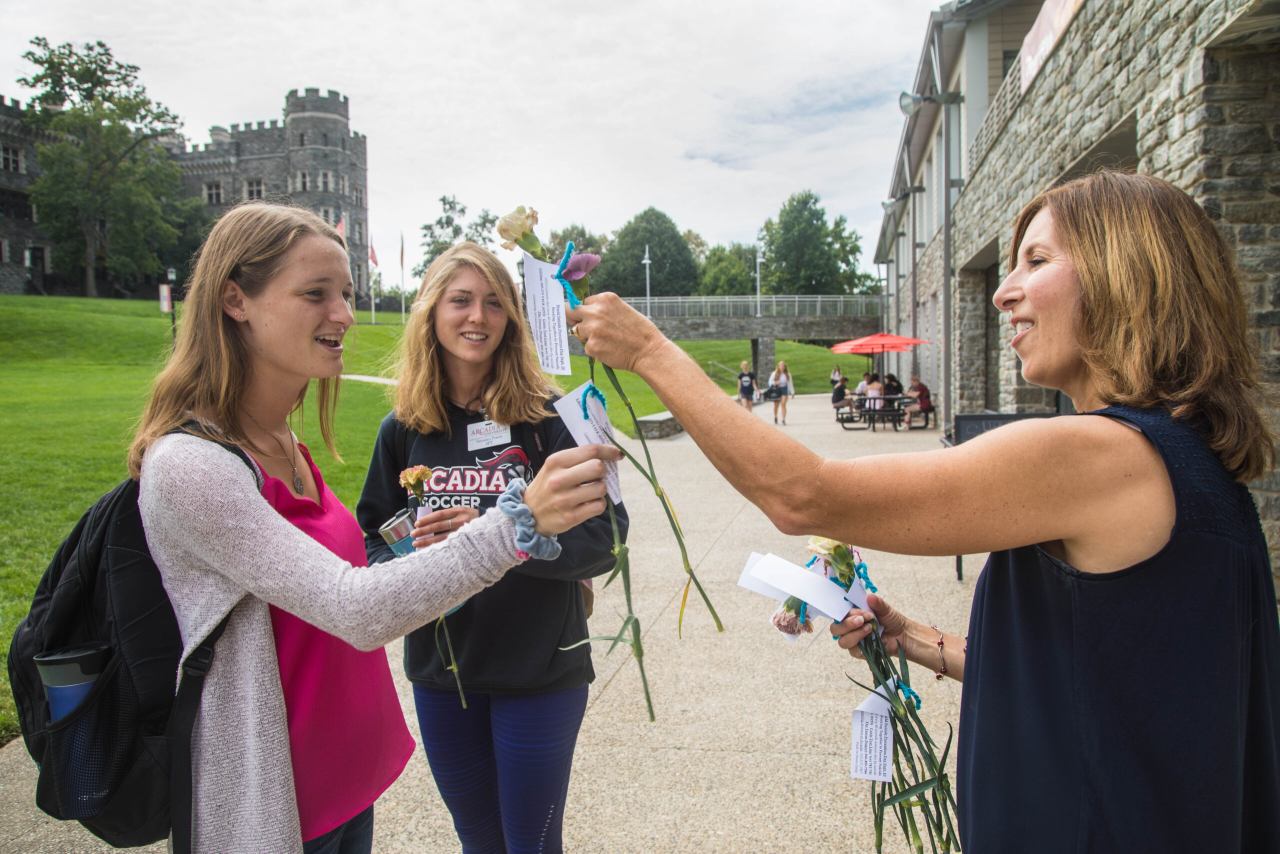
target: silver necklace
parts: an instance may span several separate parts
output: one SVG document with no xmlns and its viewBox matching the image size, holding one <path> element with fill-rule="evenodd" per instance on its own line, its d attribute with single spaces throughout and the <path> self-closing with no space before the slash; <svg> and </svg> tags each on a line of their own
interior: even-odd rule
<svg viewBox="0 0 1280 854">
<path fill-rule="evenodd" d="M 245 413 L 254 424 L 273 439 L 282 453 L 278 458 L 286 460 L 291 468 L 293 492 L 301 496 L 304 492 L 304 486 L 296 465 L 295 459 L 297 452 L 297 445 L 290 430 L 290 436 L 292 455 L 287 451 L 280 439 L 257 422 L 253 416 Z M 277 455 L 267 455 L 273 457 Z"/>
</svg>

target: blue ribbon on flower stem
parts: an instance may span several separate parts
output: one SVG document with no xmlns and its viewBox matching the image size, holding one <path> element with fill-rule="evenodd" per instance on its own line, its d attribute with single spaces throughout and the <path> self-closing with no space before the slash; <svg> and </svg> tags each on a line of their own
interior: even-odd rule
<svg viewBox="0 0 1280 854">
<path fill-rule="evenodd" d="M 607 401 L 602 391 L 597 387 L 592 382 L 588 381 L 580 397 L 580 403 L 584 420 L 589 420 L 588 399 L 594 397 L 600 401 L 602 408 L 607 409 Z"/>
<path fill-rule="evenodd" d="M 855 573 L 857 577 L 862 583 L 862 585 L 867 592 L 872 593 L 878 592 L 878 588 L 874 584 L 869 577 L 867 564 L 859 559 L 855 567 Z"/>
<path fill-rule="evenodd" d="M 919 695 L 908 685 L 900 681 L 895 681 L 896 686 L 902 693 L 907 700 L 914 702 L 915 707 L 918 711 L 922 705 L 922 701 Z"/>
<path fill-rule="evenodd" d="M 570 283 L 564 275 L 566 269 L 574 252 L 575 244 L 571 241 L 569 241 L 554 277 L 560 282 L 563 288 L 570 307 L 575 309 L 579 307 L 581 303 L 574 292 Z"/>
</svg>

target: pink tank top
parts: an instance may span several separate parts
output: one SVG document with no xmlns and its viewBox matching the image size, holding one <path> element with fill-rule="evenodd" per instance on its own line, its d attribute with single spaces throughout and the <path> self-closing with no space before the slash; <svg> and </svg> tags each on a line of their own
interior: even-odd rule
<svg viewBox="0 0 1280 854">
<path fill-rule="evenodd" d="M 393 682 L 385 650 L 364 652 L 273 605 L 270 611 L 287 716 L 293 771 L 303 842 L 327 833 L 365 810 L 397 779 L 415 750 Z M 262 495 L 284 518 L 344 560 L 358 566 L 367 566 L 363 533 L 354 517 L 328 488 L 305 446 L 300 445 L 321 496 L 320 505 L 292 493 L 283 481 L 266 474 Z"/>
</svg>

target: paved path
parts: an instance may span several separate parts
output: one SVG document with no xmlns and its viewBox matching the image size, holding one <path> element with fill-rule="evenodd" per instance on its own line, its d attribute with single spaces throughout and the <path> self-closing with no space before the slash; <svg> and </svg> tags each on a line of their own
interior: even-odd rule
<svg viewBox="0 0 1280 854">
<path fill-rule="evenodd" d="M 598 644 L 594 655 L 597 673 L 578 747 L 565 824 L 566 848 L 582 852 L 786 852 L 800 849 L 872 852 L 869 784 L 849 779 L 850 714 L 862 693 L 843 674 L 861 675 L 864 666 L 836 648 L 821 630 L 794 645 L 784 642 L 769 624 L 770 603 L 735 586 L 748 551 L 770 551 L 802 562 L 806 538 L 783 536 L 717 475 L 686 434 L 650 443 L 659 473 L 680 514 L 693 563 L 727 629 L 719 635 L 700 602 L 691 595 L 682 639 L 677 637 L 676 620 L 683 577 L 676 548 L 655 498 L 635 472 L 625 467 L 621 479 L 633 525 L 631 541 L 636 608 L 644 629 L 647 666 L 658 722 L 648 723 L 634 663 L 621 648 L 607 657 Z M 963 632 L 980 559 L 967 559 L 964 583 L 955 582 L 953 558 L 905 558 L 867 551 L 871 574 L 886 595 L 920 618 Z M 19 740 L 0 750 L 0 852 L 92 852 L 109 850 L 73 824 L 51 821 L 33 806 L 35 771 Z M 375 852 L 445 852 L 458 850 L 447 813 L 431 781 L 424 755 L 417 753 L 403 776 L 378 803 Z M 822 455 L 842 456 L 938 449 L 938 431 L 851 433 L 836 427 L 825 394 L 795 398 L 784 430 Z M 938 683 L 920 674 L 915 681 L 924 699 L 923 715 L 932 732 L 945 738 L 946 722 L 958 720 L 959 685 L 950 681 Z M 610 634 L 621 622 L 621 589 L 617 584 L 598 594 L 592 633 Z M 400 646 L 388 648 L 412 732 L 418 732 L 408 685 L 399 672 Z M 886 851 L 904 851 L 895 828 L 886 828 Z M 771 420 L 771 407 L 760 407 L 755 417 Z"/>
</svg>

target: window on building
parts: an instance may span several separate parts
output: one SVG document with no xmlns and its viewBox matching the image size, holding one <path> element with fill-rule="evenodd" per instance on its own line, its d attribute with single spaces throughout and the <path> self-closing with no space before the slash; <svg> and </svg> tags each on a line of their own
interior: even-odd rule
<svg viewBox="0 0 1280 854">
<path fill-rule="evenodd" d="M 331 173 L 327 171 L 322 171 L 320 174 L 320 191 L 327 193 L 331 191 Z"/>
<path fill-rule="evenodd" d="M 321 218 L 328 224 L 333 225 L 334 223 L 332 209 L 326 207 L 321 209 Z"/>
<path fill-rule="evenodd" d="M 247 179 L 245 185 L 245 198 L 249 200 L 259 200 L 264 198 L 264 184 L 262 179 L 253 178 L 255 179 Z"/>
<path fill-rule="evenodd" d="M 363 244 L 364 242 L 364 236 L 363 223 L 358 221 L 354 223 L 354 238 L 356 243 Z"/>
<path fill-rule="evenodd" d="M 298 142 L 298 146 L 301 147 L 306 145 L 306 136 L 304 132 L 300 132 L 297 136 Z"/>
<path fill-rule="evenodd" d="M 10 252 L 8 240 L 0 239 L 0 263 L 10 263 Z"/>
<path fill-rule="evenodd" d="M 354 196 L 355 204 L 360 207 L 363 207 L 365 203 L 364 196 L 364 188 L 357 186 L 354 190 Z"/>
<path fill-rule="evenodd" d="M 300 171 L 297 176 L 296 185 L 296 192 L 307 192 L 309 189 L 309 175 L 304 171 Z"/>
<path fill-rule="evenodd" d="M 339 180 L 340 182 L 340 192 L 344 195 L 349 195 L 350 191 L 349 186 L 349 179 L 347 175 L 342 175 Z"/>
<path fill-rule="evenodd" d="M 1001 80 L 1007 77 L 1009 72 L 1019 55 L 1019 50 L 1002 50 L 1002 66 Z"/>
<path fill-rule="evenodd" d="M 23 162 L 22 151 L 19 147 L 5 145 L 0 147 L 0 169 L 7 172 L 11 172 L 20 173 L 25 171 Z"/>
<path fill-rule="evenodd" d="M 220 182 L 207 182 L 204 186 L 204 191 L 206 204 L 211 205 L 220 205 L 223 203 L 222 196 L 222 186 Z"/>
<path fill-rule="evenodd" d="M 329 137 L 327 133 L 322 133 L 322 145 L 328 148 L 329 144 Z"/>
</svg>

